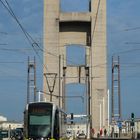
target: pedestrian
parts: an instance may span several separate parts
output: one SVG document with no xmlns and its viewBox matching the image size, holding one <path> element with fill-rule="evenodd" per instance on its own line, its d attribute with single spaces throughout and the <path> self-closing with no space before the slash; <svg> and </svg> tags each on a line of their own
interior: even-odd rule
<svg viewBox="0 0 140 140">
<path fill-rule="evenodd" d="M 100 131 L 100 136 L 102 136 L 102 132 L 103 133 L 101 128 Z"/>
<path fill-rule="evenodd" d="M 94 128 L 91 128 L 91 133 L 94 138 L 95 131 Z"/>
<path fill-rule="evenodd" d="M 108 130 L 104 129 L 104 135 L 106 138 L 107 131 Z"/>
<path fill-rule="evenodd" d="M 98 134 L 97 132 L 97 138 L 101 137 L 100 136 L 99 132 Z"/>
</svg>

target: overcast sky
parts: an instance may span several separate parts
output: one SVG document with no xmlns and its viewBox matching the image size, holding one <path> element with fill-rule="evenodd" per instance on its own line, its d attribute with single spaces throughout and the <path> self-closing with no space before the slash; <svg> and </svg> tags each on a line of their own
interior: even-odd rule
<svg viewBox="0 0 140 140">
<path fill-rule="evenodd" d="M 136 117 L 140 117 L 140 113 L 138 109 L 137 109 L 140 105 L 140 65 L 140 43 L 139 39 L 140 35 L 140 11 L 139 7 L 140 3 L 140 0 L 107 0 L 107 37 L 108 45 L 107 43 L 108 51 L 108 78 L 109 88 L 110 90 L 111 76 L 110 72 L 111 70 L 111 57 L 115 54 L 120 56 L 121 78 L 122 109 L 124 118 L 128 118 L 133 111 Z M 0 2 L 0 68 L 0 114 L 6 117 L 10 120 L 23 120 L 23 110 L 26 102 L 27 84 L 27 58 L 29 55 L 32 59 L 35 54 L 31 46 L 23 33 L 15 21 L 5 8 L 4 8 Z M 43 0 L 8 0 L 9 3 L 22 25 L 41 46 L 42 48 L 43 32 Z M 86 11 L 88 8 L 88 0 L 62 0 L 61 6 L 63 11 L 72 10 L 79 9 L 77 10 Z M 36 57 L 37 65 L 37 88 L 42 90 L 42 85 L 41 81 L 42 75 L 41 70 L 41 63 L 42 59 Z M 41 52 L 38 52 L 38 55 L 41 56 Z"/>
</svg>

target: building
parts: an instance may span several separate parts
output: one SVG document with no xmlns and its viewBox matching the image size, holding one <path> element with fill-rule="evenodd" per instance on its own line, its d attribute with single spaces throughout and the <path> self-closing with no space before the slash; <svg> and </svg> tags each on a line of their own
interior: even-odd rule
<svg viewBox="0 0 140 140">
<path fill-rule="evenodd" d="M 64 109 L 65 109 L 65 97 L 67 96 L 66 91 L 66 85 L 72 83 L 76 83 L 85 84 L 86 88 L 87 100 L 87 112 L 86 112 L 90 119 L 88 121 L 88 129 L 90 132 L 90 128 L 94 128 L 97 134 L 102 128 L 106 128 L 108 123 L 107 112 L 108 114 L 107 105 L 107 60 L 106 29 L 106 0 L 93 0 L 89 1 L 89 10 L 86 12 L 72 12 L 66 13 L 61 11 L 60 6 L 61 0 L 44 0 L 44 59 L 44 63 L 46 67 L 44 67 L 44 89 L 45 100 L 48 100 L 54 102 Z M 68 50 L 74 45 L 82 49 L 83 49 L 85 61 L 81 64 L 77 65 L 75 63 L 71 64 L 68 61 Z"/>
<path fill-rule="evenodd" d="M 13 130 L 17 128 L 23 128 L 23 124 L 18 122 L 8 121 L 1 121 L 0 124 L 0 129 L 3 130 Z"/>
<path fill-rule="evenodd" d="M 6 130 L 19 128 L 23 128 L 23 123 L 21 123 L 13 121 L 8 121 L 6 117 L 2 116 L 0 116 L 0 130 Z"/>
<path fill-rule="evenodd" d="M 0 122 L 5 121 L 7 121 L 7 118 L 3 116 L 0 116 Z"/>
</svg>

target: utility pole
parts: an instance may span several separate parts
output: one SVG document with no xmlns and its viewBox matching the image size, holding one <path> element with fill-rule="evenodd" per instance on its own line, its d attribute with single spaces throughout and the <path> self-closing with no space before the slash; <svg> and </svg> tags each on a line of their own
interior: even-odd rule
<svg viewBox="0 0 140 140">
<path fill-rule="evenodd" d="M 65 97 L 66 95 L 66 73 L 67 67 L 63 67 L 63 88 L 62 97 L 63 95 L 62 102 L 62 108 L 66 111 Z"/>
<path fill-rule="evenodd" d="M 89 67 L 85 67 L 85 71 L 86 81 L 85 80 L 86 88 L 86 99 L 87 101 L 86 102 L 87 106 L 86 104 L 87 108 L 86 107 L 87 111 L 87 137 L 89 138 L 90 137 L 90 133 L 91 119 L 91 110 L 90 106 L 91 102 L 90 99 L 91 101 L 90 97 L 91 99 L 90 95 L 91 97 L 90 92 L 90 74 Z"/>
<path fill-rule="evenodd" d="M 121 113 L 121 101 L 120 86 L 120 60 L 119 56 L 117 57 L 112 57 L 112 115 L 111 113 L 112 117 L 111 115 L 112 119 L 112 124 L 113 122 L 114 121 L 121 121 L 121 116 L 122 118 Z"/>
<path fill-rule="evenodd" d="M 27 105 L 30 101 L 34 100 L 32 101 L 36 102 L 36 96 L 37 98 L 36 91 L 36 65 L 35 56 L 33 61 L 32 62 L 28 56 L 28 69 L 27 84 Z"/>
</svg>

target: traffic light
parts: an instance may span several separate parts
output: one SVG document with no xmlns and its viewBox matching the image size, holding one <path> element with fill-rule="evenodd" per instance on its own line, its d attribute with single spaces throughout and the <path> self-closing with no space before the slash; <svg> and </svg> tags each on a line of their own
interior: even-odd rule
<svg viewBox="0 0 140 140">
<path fill-rule="evenodd" d="M 131 120 L 134 121 L 134 113 L 131 113 Z"/>
<path fill-rule="evenodd" d="M 71 120 L 73 120 L 73 113 L 71 113 Z"/>
<path fill-rule="evenodd" d="M 71 121 L 71 124 L 73 124 L 74 115 L 75 114 L 71 113 L 71 119 L 70 117 Z"/>
<path fill-rule="evenodd" d="M 134 120 L 135 116 L 134 113 L 131 113 L 131 124 L 130 122 L 131 126 L 134 126 L 135 125 Z"/>
</svg>

